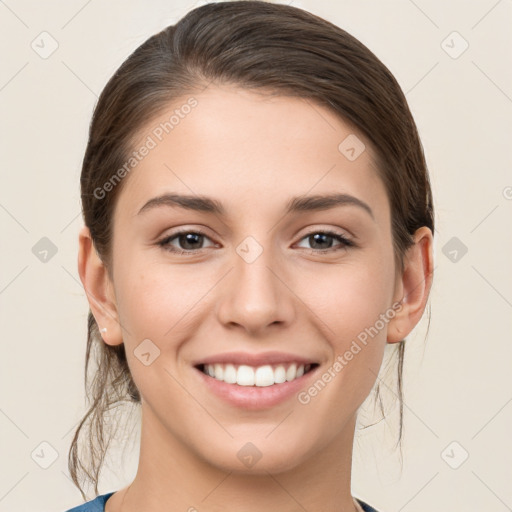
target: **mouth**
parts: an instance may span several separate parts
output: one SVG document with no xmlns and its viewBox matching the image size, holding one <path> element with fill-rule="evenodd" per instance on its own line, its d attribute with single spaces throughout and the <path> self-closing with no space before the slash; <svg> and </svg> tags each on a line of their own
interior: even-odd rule
<svg viewBox="0 0 512 512">
<path fill-rule="evenodd" d="M 320 365 L 317 363 L 311 363 L 305 364 L 301 363 L 269 364 L 258 366 L 253 366 L 242 364 L 240 365 L 228 363 L 217 363 L 213 364 L 201 364 L 195 365 L 195 368 L 207 376 L 215 380 L 228 384 L 249 387 L 269 387 L 294 381 L 315 370 Z"/>
</svg>

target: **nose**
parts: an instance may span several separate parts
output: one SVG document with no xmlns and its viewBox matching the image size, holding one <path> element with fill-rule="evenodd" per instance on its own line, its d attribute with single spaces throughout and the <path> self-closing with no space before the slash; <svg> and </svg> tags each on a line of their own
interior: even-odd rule
<svg viewBox="0 0 512 512">
<path fill-rule="evenodd" d="M 234 268 L 229 272 L 219 293 L 219 305 L 217 310 L 219 321 L 228 328 L 235 326 L 245 329 L 247 333 L 254 335 L 263 334 L 270 326 L 277 325 L 284 327 L 292 323 L 294 316 L 293 293 L 287 285 L 287 276 L 270 250 L 264 249 L 258 257 L 253 261 L 245 256 L 243 252 L 235 252 L 233 259 Z"/>
</svg>

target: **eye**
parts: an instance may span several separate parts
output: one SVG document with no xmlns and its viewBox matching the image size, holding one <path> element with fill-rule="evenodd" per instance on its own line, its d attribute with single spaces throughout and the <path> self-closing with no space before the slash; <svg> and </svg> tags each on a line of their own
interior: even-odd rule
<svg viewBox="0 0 512 512">
<path fill-rule="evenodd" d="M 190 230 L 181 230 L 157 242 L 163 249 L 176 254 L 189 255 L 193 255 L 202 251 L 205 247 L 199 247 L 205 239 L 210 239 L 207 235 L 199 230 L 194 231 Z M 314 254 L 319 253 L 334 252 L 356 245 L 342 234 L 332 231 L 326 230 L 324 231 L 313 231 L 300 240 L 307 240 L 314 247 L 309 251 Z M 332 247 L 332 239 L 339 242 L 339 246 Z M 176 247 L 171 244 L 176 241 L 180 247 Z"/>
<path fill-rule="evenodd" d="M 332 252 L 341 250 L 351 246 L 356 246 L 353 242 L 344 236 L 343 234 L 328 230 L 326 231 L 315 231 L 310 233 L 301 239 L 303 240 L 307 239 L 308 242 L 313 245 L 313 249 L 309 252 L 313 253 Z M 332 239 L 333 239 L 341 243 L 336 247 L 332 248 Z"/>
<path fill-rule="evenodd" d="M 196 254 L 202 250 L 201 243 L 205 238 L 209 239 L 206 234 L 200 231 L 181 230 L 157 242 L 157 244 L 166 250 L 178 254 L 187 254 L 189 255 Z M 170 244 L 175 240 L 182 247 L 178 249 Z"/>
</svg>

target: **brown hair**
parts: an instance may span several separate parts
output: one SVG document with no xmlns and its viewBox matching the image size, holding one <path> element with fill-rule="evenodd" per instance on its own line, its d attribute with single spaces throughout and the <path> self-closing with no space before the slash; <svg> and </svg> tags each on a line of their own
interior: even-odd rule
<svg viewBox="0 0 512 512">
<path fill-rule="evenodd" d="M 403 270 L 404 254 L 413 243 L 412 235 L 419 227 L 428 226 L 434 234 L 434 216 L 430 184 L 421 142 L 405 97 L 393 75 L 371 51 L 347 32 L 327 21 L 303 10 L 282 4 L 243 0 L 208 4 L 191 11 L 175 24 L 150 37 L 127 58 L 107 83 L 94 110 L 81 173 L 81 197 L 85 224 L 90 230 L 95 248 L 112 276 L 112 218 L 116 200 L 122 189 L 124 180 L 101 199 L 95 193 L 125 164 L 139 130 L 173 100 L 213 83 L 226 84 L 287 96 L 301 97 L 325 106 L 358 129 L 370 141 L 376 155 L 377 172 L 385 186 L 391 207 L 392 231 L 396 268 Z M 86 394 L 90 407 L 77 428 L 69 452 L 68 461 L 71 477 L 86 500 L 79 479 L 92 481 L 97 495 L 100 470 L 112 436 L 105 436 L 104 419 L 109 410 L 125 402 L 140 403 L 140 395 L 130 373 L 123 345 L 109 346 L 102 341 L 95 319 L 89 309 L 85 375 Z M 402 437 L 403 419 L 402 374 L 405 346 L 403 340 L 393 346 L 398 357 L 397 372 L 397 394 L 400 406 L 399 444 Z M 86 452 L 88 462 L 78 454 L 80 435 L 89 423 Z M 93 377 L 88 379 L 88 367 L 94 352 L 96 362 Z M 378 383 L 375 389 L 384 415 Z"/>
</svg>

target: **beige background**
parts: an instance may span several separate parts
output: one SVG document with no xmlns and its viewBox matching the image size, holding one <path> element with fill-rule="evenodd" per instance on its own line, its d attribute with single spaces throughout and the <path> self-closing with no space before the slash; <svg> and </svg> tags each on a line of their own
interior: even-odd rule
<svg viewBox="0 0 512 512">
<path fill-rule="evenodd" d="M 394 447 L 397 415 L 357 436 L 353 475 L 353 492 L 383 512 L 512 511 L 512 342 L 510 336 L 512 328 L 512 175 L 511 171 L 512 71 L 511 0 L 450 1 L 429 0 L 305 0 L 292 2 L 337 24 L 364 42 L 394 73 L 407 97 L 421 134 L 431 174 L 436 210 L 435 280 L 431 295 L 432 320 L 426 341 L 426 317 L 408 340 L 405 377 L 405 421 L 403 470 Z M 83 372 L 85 351 L 87 302 L 77 273 L 77 234 L 80 227 L 79 174 L 91 113 L 102 87 L 128 54 L 153 33 L 176 21 L 196 3 L 176 0 L 128 1 L 76 0 L 31 1 L 9 0 L 0 3 L 1 62 L 0 77 L 1 160 L 0 217 L 2 240 L 0 286 L 2 338 L 0 420 L 1 444 L 0 512 L 37 511 L 61 512 L 82 502 L 67 473 L 67 454 L 73 428 L 84 411 Z M 123 487 L 135 474 L 138 438 L 124 457 L 114 453 L 100 486 L 101 493 Z M 58 42 L 58 49 L 45 60 L 30 46 L 45 30 Z M 58 252 L 43 263 L 32 250 L 43 236 L 51 240 Z M 470 47 L 455 59 L 466 41 Z"/>
</svg>

